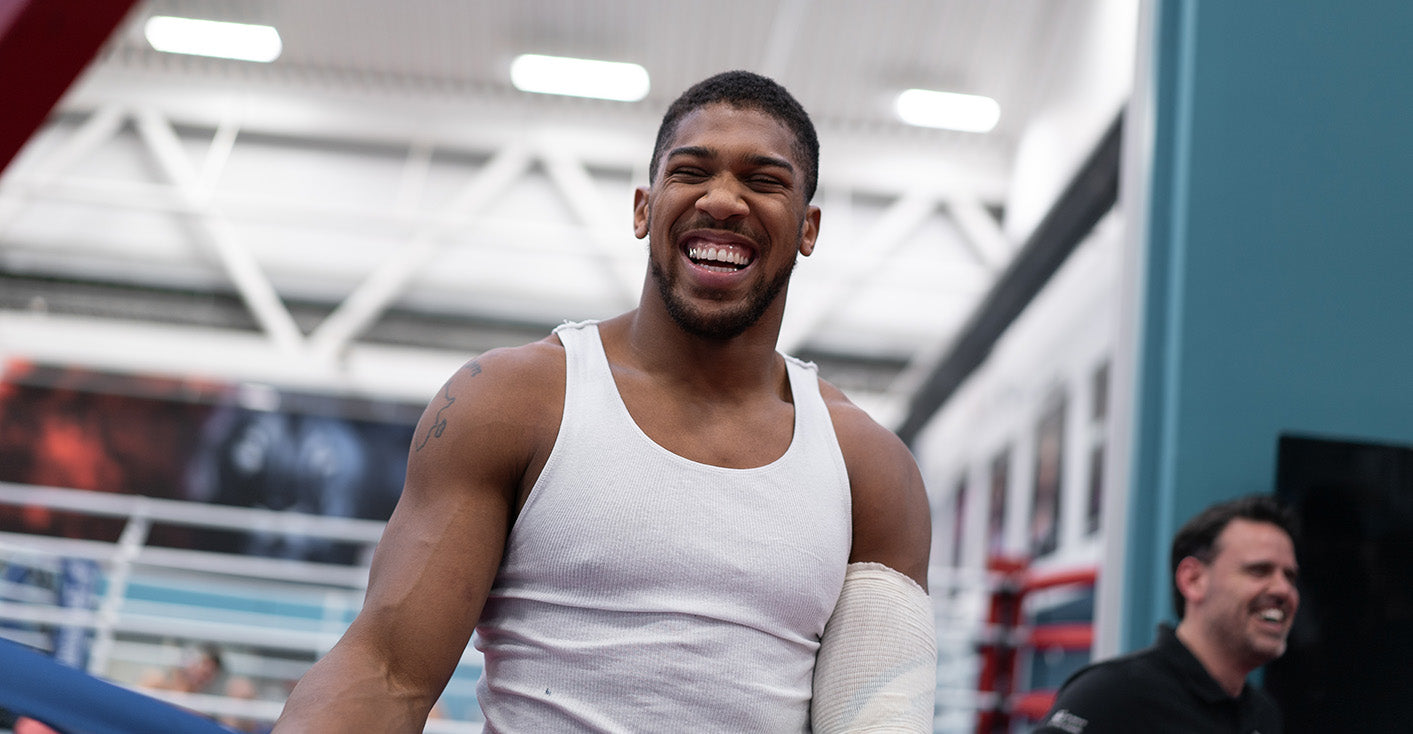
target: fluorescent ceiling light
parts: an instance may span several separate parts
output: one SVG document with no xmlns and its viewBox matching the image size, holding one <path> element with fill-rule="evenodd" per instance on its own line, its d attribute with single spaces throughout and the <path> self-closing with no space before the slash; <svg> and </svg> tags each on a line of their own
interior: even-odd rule
<svg viewBox="0 0 1413 734">
<path fill-rule="evenodd" d="M 269 26 L 204 20 L 167 16 L 153 16 L 146 22 L 144 30 L 146 39 L 153 48 L 163 52 L 262 62 L 270 62 L 278 58 L 282 50 L 282 43 L 276 28 Z"/>
<path fill-rule="evenodd" d="M 899 117 L 908 124 L 969 132 L 987 132 L 994 128 L 1000 118 L 1000 108 L 997 102 L 989 97 L 918 89 L 910 89 L 901 93 L 896 100 L 895 109 Z"/>
<path fill-rule="evenodd" d="M 511 66 L 511 81 L 521 91 L 623 101 L 638 101 L 646 96 L 650 87 L 649 77 L 645 69 L 638 64 L 528 54 L 516 57 Z"/>
</svg>

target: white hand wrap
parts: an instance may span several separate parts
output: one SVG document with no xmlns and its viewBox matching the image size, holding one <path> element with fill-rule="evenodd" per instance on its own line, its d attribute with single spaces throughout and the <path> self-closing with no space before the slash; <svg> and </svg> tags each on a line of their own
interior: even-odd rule
<svg viewBox="0 0 1413 734">
<path fill-rule="evenodd" d="M 848 566 L 841 595 L 822 636 L 813 679 L 812 727 L 815 734 L 833 734 L 845 732 L 932 732 L 937 660 L 934 620 L 930 598 L 914 580 L 880 563 L 855 563 Z"/>
</svg>

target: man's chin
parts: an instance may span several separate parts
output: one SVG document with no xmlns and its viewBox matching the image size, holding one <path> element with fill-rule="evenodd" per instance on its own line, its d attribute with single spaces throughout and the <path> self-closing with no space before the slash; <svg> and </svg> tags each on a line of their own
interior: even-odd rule
<svg viewBox="0 0 1413 734">
<path fill-rule="evenodd" d="M 673 309 L 670 314 L 679 327 L 691 335 L 707 339 L 726 341 L 741 336 L 754 322 L 739 316 L 727 315 L 708 317 L 698 314 L 683 313 L 679 310 Z"/>
<path fill-rule="evenodd" d="M 1256 640 L 1252 647 L 1253 656 L 1260 659 L 1260 664 L 1264 664 L 1272 661 L 1283 655 L 1286 651 L 1288 646 L 1285 639 L 1281 637 L 1280 641 L 1269 639 Z"/>
</svg>

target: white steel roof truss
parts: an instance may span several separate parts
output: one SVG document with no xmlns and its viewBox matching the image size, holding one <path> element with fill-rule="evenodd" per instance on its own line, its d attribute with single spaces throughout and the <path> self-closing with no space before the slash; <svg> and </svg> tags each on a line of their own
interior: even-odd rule
<svg viewBox="0 0 1413 734">
<path fill-rule="evenodd" d="M 900 248 L 921 224 L 937 210 L 938 201 L 935 195 L 929 192 L 914 190 L 896 198 L 881 217 L 852 247 L 856 250 L 855 260 L 860 263 L 848 280 L 834 280 L 829 287 L 821 289 L 813 294 L 808 303 L 800 304 L 782 327 L 779 343 L 781 351 L 795 354 L 816 329 L 826 323 L 848 297 L 860 290 L 883 267 L 888 264 L 891 255 Z"/>
<path fill-rule="evenodd" d="M 282 351 L 297 353 L 303 346 L 303 336 L 290 313 L 248 248 L 240 242 L 218 211 L 207 203 L 208 198 L 201 190 L 197 174 L 167 119 L 153 110 L 142 110 L 135 115 L 138 131 L 164 173 L 175 187 L 176 194 L 196 213 L 191 216 L 192 223 L 214 250 L 250 310 L 270 338 Z"/>
<path fill-rule="evenodd" d="M 973 197 L 953 196 L 947 201 L 947 210 L 967 241 L 982 266 L 993 275 L 1005 267 L 1015 253 L 1015 248 L 1004 233 L 999 223 L 984 208 L 978 200 Z"/>
<path fill-rule="evenodd" d="M 623 293 L 622 308 L 631 308 L 639 294 L 640 282 L 635 279 L 626 279 L 617 267 L 614 249 L 619 236 L 605 215 L 607 208 L 599 195 L 587 170 L 582 162 L 562 152 L 550 149 L 543 154 L 548 174 L 576 216 L 587 230 L 588 239 L 594 246 L 599 257 L 592 258 L 602 268 L 612 290 Z"/>
<path fill-rule="evenodd" d="M 0 238 L 3 238 L 10 223 L 23 211 L 31 196 L 41 189 L 51 186 L 72 164 L 112 138 L 121 126 L 126 115 L 125 111 L 117 105 L 109 104 L 95 109 L 82 124 L 45 157 L 34 164 L 34 171 L 27 179 L 7 185 L 7 190 L 14 186 L 20 195 L 0 197 Z"/>
<path fill-rule="evenodd" d="M 444 236 L 467 225 L 493 198 L 526 172 L 531 161 L 528 150 L 522 144 L 510 144 L 500 150 L 441 212 L 422 226 L 405 245 L 397 249 L 376 269 L 315 329 L 310 339 L 316 358 L 331 358 L 378 318 L 416 275 L 445 245 Z"/>
</svg>

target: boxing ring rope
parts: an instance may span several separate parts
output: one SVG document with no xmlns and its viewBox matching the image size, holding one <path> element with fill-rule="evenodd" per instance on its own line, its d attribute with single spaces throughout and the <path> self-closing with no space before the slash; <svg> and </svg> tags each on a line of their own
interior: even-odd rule
<svg viewBox="0 0 1413 734">
<path fill-rule="evenodd" d="M 228 734 L 232 731 L 211 721 L 158 700 L 104 681 L 62 664 L 10 640 L 0 639 L 0 705 L 14 713 L 34 718 L 69 734 L 144 734 L 156 731 L 190 734 Z"/>
</svg>

